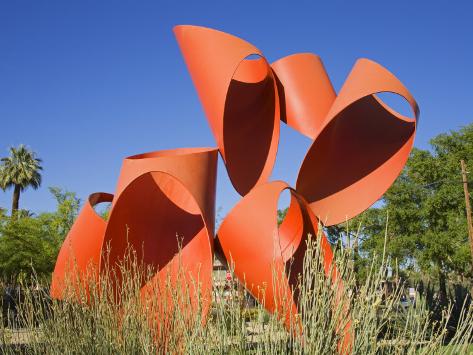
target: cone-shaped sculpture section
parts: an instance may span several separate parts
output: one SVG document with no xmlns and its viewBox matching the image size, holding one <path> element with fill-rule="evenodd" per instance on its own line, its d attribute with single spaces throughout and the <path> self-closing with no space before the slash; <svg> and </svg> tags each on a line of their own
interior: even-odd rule
<svg viewBox="0 0 473 355">
<path fill-rule="evenodd" d="M 349 317 L 349 305 L 345 301 L 343 285 L 333 263 L 333 255 L 329 244 L 319 227 L 319 221 L 328 226 L 350 219 L 369 207 L 389 188 L 403 168 L 413 145 L 419 110 L 414 98 L 394 75 L 378 64 L 366 59 L 357 61 L 337 96 L 320 58 L 314 54 L 302 53 L 287 56 L 270 65 L 260 51 L 250 43 L 226 33 L 199 26 L 175 26 L 174 32 L 200 99 L 218 148 L 185 148 L 145 153 L 125 158 L 114 195 L 99 193 L 90 196 L 61 247 L 52 279 L 51 296 L 62 300 L 68 279 L 72 281 L 73 291 L 98 280 L 104 272 L 117 267 L 132 249 L 138 260 L 156 271 L 150 278 L 142 280 L 141 296 L 145 309 L 153 324 L 170 320 L 167 314 L 179 307 L 185 316 L 193 317 L 200 308 L 205 318 L 211 302 L 212 269 L 214 237 L 217 152 L 221 154 L 233 186 L 243 197 L 224 219 L 218 233 L 219 249 L 241 282 L 269 311 L 278 313 L 287 325 L 298 329 L 298 311 L 297 277 L 302 271 L 308 235 L 312 235 L 322 247 L 325 274 L 337 282 L 334 308 L 343 301 L 344 316 Z M 313 140 L 300 169 L 295 190 L 282 181 L 267 182 L 275 161 L 280 131 L 280 120 Z M 393 93 L 403 97 L 412 108 L 413 117 L 405 117 L 387 106 L 376 94 L 383 92 Z M 345 354 L 351 352 L 353 341 L 350 322 L 341 321 L 339 350 Z M 290 191 L 291 201 L 286 217 L 279 227 L 276 218 L 279 196 L 286 189 Z M 168 288 L 186 290 L 191 304 L 176 304 Z M 101 202 L 112 202 L 108 220 L 101 218 L 94 210 L 94 205 Z M 120 271 L 118 270 L 117 289 L 120 285 Z"/>
<path fill-rule="evenodd" d="M 65 290 L 76 292 L 78 296 L 82 290 L 95 280 L 98 274 L 104 235 L 106 227 L 106 221 L 96 213 L 93 207 L 99 203 L 112 201 L 113 195 L 105 193 L 95 193 L 90 195 L 68 234 L 60 249 L 56 262 L 52 278 L 50 293 L 53 298 L 59 299 L 63 299 Z"/>
<path fill-rule="evenodd" d="M 313 211 L 326 226 L 343 222 L 357 215 L 369 207 L 381 197 L 398 176 L 408 159 L 414 140 L 419 112 L 417 104 L 412 96 L 398 79 L 386 69 L 374 62 L 362 58 L 355 65 L 330 109 L 321 130 L 316 137 L 303 162 L 299 173 L 296 188 L 308 201 Z M 375 94 L 389 91 L 405 98 L 412 108 L 414 118 L 404 117 L 387 106 Z"/>
<path fill-rule="evenodd" d="M 336 97 L 336 94 L 320 57 L 310 53 L 301 53 L 292 55 L 282 58 L 271 64 L 277 79 L 281 111 L 281 120 L 294 129 L 308 137 L 314 139 L 320 131 L 323 123 Z"/>
<path fill-rule="evenodd" d="M 339 277 L 333 262 L 333 253 L 325 235 L 319 228 L 318 221 L 303 198 L 299 195 L 284 182 L 277 181 L 257 186 L 233 208 L 222 223 L 218 232 L 218 238 L 226 258 L 240 281 L 255 298 L 261 302 L 268 311 L 278 313 L 285 322 L 287 327 L 293 329 L 299 329 L 298 306 L 298 296 L 296 292 L 299 277 L 303 271 L 304 256 L 306 251 L 307 239 L 310 235 L 320 243 L 324 261 L 324 268 L 326 275 L 332 277 L 334 281 Z M 285 219 L 278 228 L 277 213 L 279 196 L 287 188 L 291 194 L 291 202 Z M 351 335 L 348 327 L 340 330 L 345 348 L 350 343 Z M 343 283 L 338 282 L 337 287 L 341 288 L 338 294 L 342 294 Z"/>
<path fill-rule="evenodd" d="M 130 247 L 135 251 L 138 259 L 146 266 L 157 270 L 155 277 L 146 284 L 141 285 L 146 289 L 156 289 L 160 281 L 160 290 L 166 289 L 165 281 L 169 275 L 175 282 L 178 278 L 176 273 L 182 273 L 182 286 L 197 284 L 199 288 L 191 290 L 192 300 L 202 299 L 205 314 L 210 306 L 213 259 L 213 243 L 214 235 L 217 150 L 210 148 L 187 148 L 147 153 L 130 157 L 124 160 L 113 205 L 105 234 L 104 244 L 111 246 L 106 259 L 110 265 L 119 264 Z M 196 292 L 201 293 L 199 298 Z"/>
<path fill-rule="evenodd" d="M 208 28 L 193 26 L 177 26 L 173 29 L 202 104 L 208 121 L 227 169 L 232 184 L 241 195 L 248 193 L 255 185 L 267 181 L 271 173 L 274 164 L 279 138 L 279 101 L 276 83 L 272 70 L 258 49 L 244 40 L 228 34 Z"/>
<path fill-rule="evenodd" d="M 181 272 L 185 276 L 183 285 L 195 284 L 199 286 L 191 290 L 192 307 L 202 306 L 204 316 L 210 306 L 212 277 L 217 155 L 217 148 L 184 148 L 174 150 L 161 151 L 142 154 L 130 157 L 124 160 L 115 196 L 108 194 L 95 194 L 90 197 L 68 235 L 61 249 L 54 272 L 51 293 L 54 298 L 63 298 L 62 292 L 66 278 L 84 280 L 90 267 L 96 271 L 87 281 L 98 282 L 99 271 L 114 274 L 113 268 L 120 265 L 132 251 L 139 262 L 156 270 L 157 274 L 150 282 L 163 279 L 165 274 L 173 280 L 178 280 L 176 273 Z M 114 198 L 107 222 L 97 215 L 93 208 L 96 203 L 110 201 Z M 117 267 L 117 277 L 116 281 L 120 282 L 120 271 Z M 143 283 L 143 293 L 151 286 Z M 204 302 L 197 306 L 196 300 Z"/>
</svg>

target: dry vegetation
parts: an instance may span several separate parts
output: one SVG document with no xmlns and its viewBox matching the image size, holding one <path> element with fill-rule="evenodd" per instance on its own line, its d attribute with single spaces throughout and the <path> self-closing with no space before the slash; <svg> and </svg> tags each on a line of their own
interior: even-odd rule
<svg viewBox="0 0 473 355">
<path fill-rule="evenodd" d="M 286 353 L 335 354 L 340 351 L 345 327 L 349 324 L 353 338 L 351 349 L 353 354 L 462 354 L 467 352 L 473 329 L 473 313 L 470 305 L 463 309 L 461 320 L 454 334 L 450 336 L 447 347 L 447 325 L 450 314 L 448 308 L 441 319 L 433 320 L 422 299 L 418 299 L 415 305 L 401 306 L 400 297 L 404 291 L 402 285 L 397 285 L 391 295 L 384 295 L 381 284 L 386 273 L 384 261 L 380 267 L 373 266 L 364 284 L 357 286 L 351 263 L 342 251 L 336 255 L 338 273 L 343 277 L 343 286 L 325 276 L 319 247 L 309 238 L 303 273 L 299 278 L 298 292 L 301 312 L 298 316 L 303 331 L 285 328 L 278 315 L 268 315 L 262 306 L 248 308 L 237 296 L 226 302 L 213 302 L 207 317 L 203 319 L 199 300 L 190 314 L 190 292 L 196 286 L 176 287 L 167 282 L 164 290 L 157 290 L 153 300 L 157 306 L 162 300 L 162 291 L 170 295 L 171 304 L 167 313 L 167 322 L 163 322 L 161 317 L 153 317 L 149 305 L 144 305 L 139 295 L 141 286 L 154 272 L 141 266 L 131 252 L 120 267 L 124 277 L 118 294 L 115 287 L 116 273 L 108 271 L 101 277 L 99 285 L 86 285 L 90 292 L 89 298 L 84 287 L 78 295 L 71 286 L 65 301 L 50 300 L 46 292 L 37 290 L 33 287 L 25 287 L 16 315 L 7 315 L 0 329 L 0 341 L 3 353 L 60 354 L 79 353 L 92 354 L 186 353 L 193 354 L 277 354 Z"/>
</svg>

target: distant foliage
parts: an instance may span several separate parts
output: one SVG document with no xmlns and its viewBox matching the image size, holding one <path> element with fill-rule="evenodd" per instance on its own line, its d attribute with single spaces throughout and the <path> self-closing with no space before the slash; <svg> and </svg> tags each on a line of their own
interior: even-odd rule
<svg viewBox="0 0 473 355">
<path fill-rule="evenodd" d="M 357 254 L 359 266 L 363 266 L 374 254 L 382 255 L 386 241 L 386 253 L 401 269 L 401 274 L 414 282 L 420 280 L 438 283 L 441 298 L 445 296 L 448 281 L 456 283 L 472 278 L 471 259 L 468 238 L 464 195 L 461 174 L 460 160 L 464 159 L 471 173 L 469 177 L 471 190 L 473 178 L 473 123 L 457 131 L 439 135 L 430 141 L 431 150 L 414 149 L 402 173 L 382 199 L 382 203 L 347 223 L 328 229 L 333 241 L 340 241 L 339 235 L 346 241 L 350 235 L 353 244 L 355 236 L 359 243 L 359 249 Z M 384 238 L 387 225 L 387 239 Z"/>
<path fill-rule="evenodd" d="M 74 193 L 57 188 L 49 188 L 57 201 L 57 211 L 50 213 L 42 213 L 36 216 L 24 210 L 20 210 L 16 216 L 10 217 L 0 213 L 0 277 L 9 280 L 29 276 L 34 272 L 40 277 L 48 277 L 53 270 L 58 251 L 80 208 L 80 201 Z"/>
<path fill-rule="evenodd" d="M 282 223 L 283 222 L 288 210 L 288 208 L 286 208 L 282 210 L 278 209 L 277 213 L 277 217 L 278 225 L 281 225 Z"/>
<path fill-rule="evenodd" d="M 473 305 L 460 305 L 463 314 L 453 335 L 448 337 L 451 312 L 447 309 L 439 320 L 434 322 L 423 298 L 419 296 L 414 303 L 400 303 L 404 290 L 401 284 L 394 284 L 392 292 L 386 294 L 380 287 L 385 275 L 385 264 L 381 258 L 378 269 L 373 261 L 366 281 L 358 286 L 358 292 L 352 292 L 355 281 L 347 250 L 335 252 L 336 273 L 325 270 L 323 252 L 316 240 L 321 236 L 313 236 L 306 239 L 307 249 L 300 274 L 294 278 L 299 306 L 297 316 L 292 313 L 293 298 L 287 299 L 283 288 L 275 288 L 273 293 L 280 292 L 274 301 L 281 313 L 268 314 L 261 303 L 253 307 L 242 299 L 249 299 L 234 288 L 229 298 L 224 297 L 224 289 L 215 289 L 215 298 L 206 317 L 203 308 L 203 298 L 195 294 L 197 281 L 183 282 L 187 269 L 180 263 L 176 264 L 175 281 L 163 280 L 150 289 L 147 297 L 140 297 L 143 283 L 156 273 L 137 258 L 132 248 L 116 266 L 120 269 L 120 277 L 105 266 L 99 280 L 91 277 L 86 283 L 65 282 L 64 300 L 50 300 L 47 289 L 23 286 L 23 298 L 11 313 L 0 315 L 0 352 L 7 354 L 259 354 L 360 354 L 417 354 L 421 355 L 440 354 L 468 354 L 472 349 L 470 343 L 473 339 Z M 274 278 L 287 277 L 275 271 Z M 289 328 L 283 325 L 283 319 L 288 319 Z M 285 317 L 290 306 L 292 316 Z M 342 278 L 332 279 L 337 273 Z"/>
</svg>

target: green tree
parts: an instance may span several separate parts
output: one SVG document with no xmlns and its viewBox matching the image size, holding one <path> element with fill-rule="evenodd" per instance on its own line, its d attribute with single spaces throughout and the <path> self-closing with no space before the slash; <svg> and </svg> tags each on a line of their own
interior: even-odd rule
<svg viewBox="0 0 473 355">
<path fill-rule="evenodd" d="M 464 198 L 460 172 L 460 160 L 464 159 L 468 166 L 473 170 L 473 123 L 457 131 L 439 135 L 430 141 L 431 150 L 414 149 L 401 175 L 383 197 L 384 206 L 370 210 L 370 215 L 365 217 L 366 226 L 361 233 L 365 239 L 361 247 L 367 255 L 380 254 L 384 246 L 386 222 L 386 215 L 390 216 L 387 227 L 387 253 L 407 272 L 418 273 L 439 283 L 439 300 L 445 300 L 447 279 L 463 280 L 471 275 L 472 268 L 468 240 Z"/>
<path fill-rule="evenodd" d="M 17 148 L 13 147 L 9 148 L 10 156 L 0 159 L 0 188 L 5 190 L 13 186 L 12 211 L 12 216 L 19 208 L 20 193 L 29 187 L 36 189 L 41 185 L 41 175 L 40 171 L 42 170 L 41 159 L 36 157 L 36 153 L 30 150 L 24 145 L 19 145 Z"/>
<path fill-rule="evenodd" d="M 6 218 L 0 225 L 0 275 L 8 279 L 16 278 L 20 275 L 30 275 L 34 272 L 41 277 L 49 277 L 54 268 L 57 255 L 62 243 L 79 211 L 80 201 L 74 193 L 57 188 L 49 188 L 57 202 L 57 208 L 55 212 L 49 213 L 41 213 L 37 216 L 31 215 L 26 215 L 20 218 Z"/>
<path fill-rule="evenodd" d="M 60 237 L 60 243 L 64 239 L 66 235 L 71 228 L 80 209 L 81 201 L 74 192 L 67 191 L 58 187 L 49 187 L 49 190 L 55 198 L 57 202 L 57 210 L 55 213 L 54 226 L 56 234 Z"/>
<path fill-rule="evenodd" d="M 3 221 L 6 216 L 6 211 L 5 209 L 0 207 L 0 224 L 2 220 Z"/>
</svg>

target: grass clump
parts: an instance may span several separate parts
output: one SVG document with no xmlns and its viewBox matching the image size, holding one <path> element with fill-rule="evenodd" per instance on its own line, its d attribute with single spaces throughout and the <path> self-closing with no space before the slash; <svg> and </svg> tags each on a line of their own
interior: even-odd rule
<svg viewBox="0 0 473 355">
<path fill-rule="evenodd" d="M 281 314 L 268 314 L 262 305 L 251 307 L 242 301 L 241 292 L 235 292 L 234 296 L 225 301 L 223 295 L 216 295 L 207 313 L 199 283 L 188 279 L 185 270 L 179 270 L 178 275 L 162 277 L 144 298 L 142 286 L 155 280 L 156 271 L 136 261 L 136 253 L 129 252 L 122 263 L 114 268 L 105 268 L 98 282 L 69 282 L 63 301 L 49 299 L 47 288 L 39 287 L 33 282 L 23 287 L 14 313 L 2 314 L 0 329 L 1 352 L 8 354 L 22 352 L 30 354 L 65 354 L 69 353 L 128 354 L 184 353 L 193 354 L 337 354 L 341 353 L 366 354 L 457 354 L 468 352 L 473 332 L 473 308 L 465 302 L 456 331 L 447 344 L 447 326 L 453 306 L 445 309 L 441 318 L 434 320 L 423 299 L 417 299 L 415 304 L 401 307 L 400 298 L 404 291 L 402 284 L 396 284 L 391 294 L 384 294 L 382 285 L 386 274 L 385 262 L 374 262 L 363 285 L 357 285 L 351 261 L 343 251 L 336 252 L 333 267 L 328 273 L 323 264 L 323 254 L 315 238 L 308 237 L 302 271 L 290 279 L 298 281 L 293 285 L 299 306 L 297 315 L 293 316 L 288 330 Z"/>
</svg>

